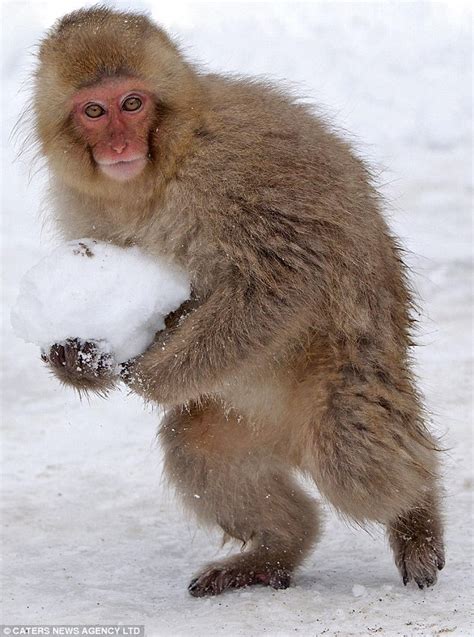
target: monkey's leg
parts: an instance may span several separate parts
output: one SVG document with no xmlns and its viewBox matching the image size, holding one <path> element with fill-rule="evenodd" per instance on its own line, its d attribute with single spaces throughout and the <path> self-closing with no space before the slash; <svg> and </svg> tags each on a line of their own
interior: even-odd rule
<svg viewBox="0 0 474 637">
<path fill-rule="evenodd" d="M 279 460 L 257 444 L 245 422 L 223 412 L 221 408 L 213 403 L 205 406 L 192 406 L 189 411 L 173 410 L 165 419 L 160 434 L 165 450 L 165 472 L 188 506 L 193 509 L 200 521 L 219 525 L 226 534 L 248 546 L 247 550 L 222 561 L 208 565 L 190 584 L 189 591 L 194 596 L 216 595 L 227 589 L 257 584 L 269 585 L 276 589 L 289 587 L 291 572 L 302 560 L 315 540 L 319 529 L 316 505 L 295 482 Z"/>
<path fill-rule="evenodd" d="M 421 587 L 435 584 L 438 569 L 442 569 L 444 565 L 442 522 L 437 491 L 437 457 L 436 445 L 423 425 L 416 397 L 406 383 L 391 381 L 389 374 L 379 377 L 368 370 L 358 375 L 352 371 L 353 379 L 342 378 L 329 389 L 325 408 L 311 427 L 309 448 L 304 465 L 313 476 L 321 492 L 342 512 L 362 522 L 377 521 L 386 525 L 396 562 L 405 584 L 412 579 Z"/>
</svg>

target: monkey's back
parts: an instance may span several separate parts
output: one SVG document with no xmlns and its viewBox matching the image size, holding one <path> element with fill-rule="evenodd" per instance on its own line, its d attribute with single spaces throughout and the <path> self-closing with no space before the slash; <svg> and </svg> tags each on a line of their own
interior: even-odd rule
<svg viewBox="0 0 474 637">
<path fill-rule="evenodd" d="M 194 192 L 206 214 L 211 215 L 224 254 L 232 259 L 244 273 L 268 281 L 268 268 L 272 270 L 271 284 L 277 287 L 290 271 L 300 290 L 302 304 L 308 310 L 308 322 L 319 332 L 329 334 L 333 340 L 371 339 L 404 350 L 409 342 L 410 310 L 411 300 L 399 252 L 381 213 L 381 200 L 372 182 L 371 174 L 346 141 L 333 131 L 325 119 L 315 115 L 307 105 L 299 103 L 285 92 L 267 83 L 210 75 L 202 78 L 208 106 L 203 126 L 198 132 L 198 143 L 188 170 Z M 202 182 L 206 184 L 205 193 L 200 190 Z"/>
</svg>

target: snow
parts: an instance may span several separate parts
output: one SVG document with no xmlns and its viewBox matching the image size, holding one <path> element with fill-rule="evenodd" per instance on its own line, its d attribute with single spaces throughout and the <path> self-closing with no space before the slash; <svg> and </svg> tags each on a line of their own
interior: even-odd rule
<svg viewBox="0 0 474 637">
<path fill-rule="evenodd" d="M 221 554 L 218 535 L 197 529 L 161 481 L 161 452 L 153 442 L 160 414 L 126 393 L 115 392 L 109 400 L 79 403 L 75 394 L 60 387 L 41 365 L 37 348 L 13 337 L 8 318 L 23 273 L 51 249 L 51 229 L 41 224 L 44 172 L 30 177 L 25 157 L 12 164 L 14 153 L 7 138 L 27 95 L 34 44 L 54 18 L 83 2 L 51 0 L 44 2 L 3 2 L 3 84 L 2 129 L 3 229 L 3 400 L 2 419 L 3 621 L 28 623 L 145 623 L 147 634 L 161 637 L 230 635 L 236 637 L 305 635 L 461 636 L 474 634 L 470 613 L 473 592 L 472 559 L 472 367 L 471 78 L 471 16 L 469 6 L 460 2 L 414 3 L 126 3 L 138 7 L 153 6 L 153 13 L 181 40 L 188 55 L 206 62 L 209 70 L 273 75 L 298 83 L 300 93 L 330 113 L 338 127 L 352 132 L 362 153 L 380 173 L 391 226 L 404 240 L 422 310 L 418 336 L 417 371 L 433 423 L 447 451 L 444 455 L 447 564 L 434 588 L 422 591 L 402 585 L 381 530 L 352 528 L 327 507 L 324 536 L 287 591 L 253 588 L 210 599 L 192 599 L 185 590 L 191 576 L 205 562 Z"/>
<path fill-rule="evenodd" d="M 165 327 L 164 318 L 190 297 L 190 282 L 185 273 L 162 260 L 149 256 L 136 246 L 124 248 L 90 239 L 83 238 L 59 246 L 25 274 L 20 285 L 20 294 L 12 313 L 12 324 L 16 335 L 48 352 L 52 345 L 72 338 L 99 343 L 100 349 L 112 355 L 116 363 L 123 363 L 145 351 L 152 342 L 156 332 Z"/>
</svg>

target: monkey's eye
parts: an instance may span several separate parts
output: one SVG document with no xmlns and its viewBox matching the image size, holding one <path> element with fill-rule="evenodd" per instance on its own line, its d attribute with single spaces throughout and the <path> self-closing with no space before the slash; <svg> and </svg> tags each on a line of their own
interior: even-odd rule
<svg viewBox="0 0 474 637">
<path fill-rule="evenodd" d="M 104 108 L 98 104 L 89 104 L 85 109 L 84 111 L 88 118 L 97 118 L 104 114 L 105 112 Z"/>
<path fill-rule="evenodd" d="M 142 101 L 139 97 L 135 96 L 131 96 L 124 100 L 123 104 L 122 105 L 122 110 L 131 112 L 136 111 L 140 109 L 142 105 Z"/>
</svg>

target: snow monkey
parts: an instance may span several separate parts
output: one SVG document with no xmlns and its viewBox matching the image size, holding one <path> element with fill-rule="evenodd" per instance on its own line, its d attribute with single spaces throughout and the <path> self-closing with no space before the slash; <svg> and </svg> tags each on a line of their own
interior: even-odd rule
<svg viewBox="0 0 474 637">
<path fill-rule="evenodd" d="M 173 315 L 148 350 L 124 366 L 122 379 L 132 391 L 167 408 L 159 433 L 165 456 L 165 471 L 170 481 L 201 522 L 219 526 L 225 534 L 245 544 L 245 551 L 207 566 L 189 584 L 193 596 L 214 595 L 231 588 L 257 584 L 288 588 L 293 572 L 313 548 L 320 532 L 318 505 L 297 483 L 297 472 L 313 479 L 320 493 L 340 512 L 360 523 L 383 523 L 404 583 L 413 581 L 421 588 L 432 585 L 444 564 L 436 440 L 428 431 L 410 367 L 411 297 L 399 249 L 380 213 L 382 204 L 365 165 L 312 109 L 267 82 L 205 73 L 186 60 L 166 33 L 143 15 L 96 7 L 73 12 L 57 22 L 41 43 L 35 81 L 34 109 L 37 134 L 51 173 L 51 195 L 59 228 L 65 238 L 91 237 L 123 246 L 137 245 L 152 255 L 164 256 L 191 274 L 193 299 Z M 116 384 L 108 365 L 78 366 L 81 345 L 76 341 L 54 347 L 44 358 L 59 378 L 81 390 L 104 392 Z"/>
</svg>

